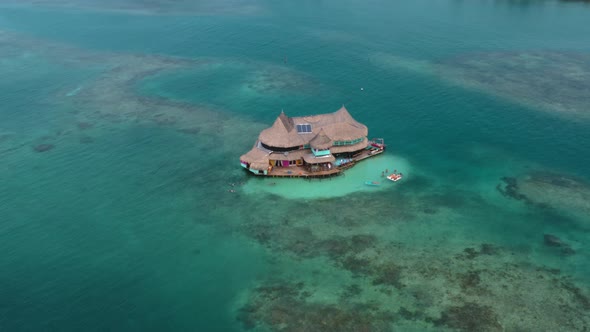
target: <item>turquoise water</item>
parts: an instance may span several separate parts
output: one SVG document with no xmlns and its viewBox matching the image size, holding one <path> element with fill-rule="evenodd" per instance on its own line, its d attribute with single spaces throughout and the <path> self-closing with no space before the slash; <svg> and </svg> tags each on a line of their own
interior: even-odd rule
<svg viewBox="0 0 590 332">
<path fill-rule="evenodd" d="M 439 2 L 331 1 L 314 2 L 232 1 L 170 4 L 129 0 L 123 3 L 65 2 L 22 3 L 0 6 L 0 245 L 1 296 L 0 331 L 151 330 L 224 331 L 255 330 L 372 330 L 581 330 L 590 323 L 590 253 L 585 245 L 590 238 L 590 120 L 586 103 L 574 100 L 590 88 L 590 67 L 582 65 L 590 56 L 590 5 L 550 1 Z M 370 136 L 383 137 L 388 145 L 386 154 L 367 161 L 335 180 L 315 181 L 252 178 L 239 167 L 238 158 L 251 147 L 260 130 L 270 125 L 282 109 L 290 116 L 332 112 L 344 104 L 356 119 L 369 127 Z M 405 179 L 394 184 L 379 177 L 384 168 L 403 170 Z M 518 195 L 502 195 L 506 177 L 515 178 Z M 540 103 L 537 90 L 558 87 L 565 89 Z M 559 238 L 560 246 L 543 240 L 546 233 Z M 565 74 L 549 78 L 549 87 L 537 82 L 559 72 Z M 382 181 L 381 186 L 365 186 L 364 181 Z M 546 59 L 540 70 L 535 59 Z M 52 146 L 39 153 L 40 144 Z"/>
</svg>

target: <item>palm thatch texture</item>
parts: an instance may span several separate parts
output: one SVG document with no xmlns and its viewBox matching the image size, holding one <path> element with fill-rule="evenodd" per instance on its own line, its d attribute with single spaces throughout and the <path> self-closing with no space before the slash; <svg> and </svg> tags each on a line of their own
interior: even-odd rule
<svg viewBox="0 0 590 332">
<path fill-rule="evenodd" d="M 302 166 L 310 164 L 322 164 L 326 165 L 335 161 L 335 154 L 350 153 L 364 149 L 368 146 L 368 128 L 354 119 L 343 105 L 339 110 L 333 113 L 298 117 L 289 117 L 282 111 L 271 127 L 263 130 L 260 134 L 257 141 L 249 152 L 240 157 L 242 166 L 256 174 L 268 175 L 274 166 L 284 167 L 293 166 Z M 325 155 L 321 156 L 312 154 L 311 149 L 315 151 L 322 150 Z"/>
</svg>

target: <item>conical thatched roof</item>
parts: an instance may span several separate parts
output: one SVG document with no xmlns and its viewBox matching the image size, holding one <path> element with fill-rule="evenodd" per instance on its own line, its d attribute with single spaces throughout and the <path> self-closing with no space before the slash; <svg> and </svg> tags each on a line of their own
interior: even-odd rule
<svg viewBox="0 0 590 332">
<path fill-rule="evenodd" d="M 327 136 L 322 128 L 320 131 L 309 143 L 311 148 L 323 150 L 328 149 L 332 146 L 333 142 L 331 138 Z"/>
<path fill-rule="evenodd" d="M 286 115 L 283 110 L 282 110 L 280 114 L 275 122 L 276 124 L 276 121 L 280 121 L 280 125 L 282 125 L 285 129 L 288 132 L 292 131 L 294 126 L 293 121 L 292 119 L 291 119 L 287 116 Z"/>
<path fill-rule="evenodd" d="M 322 131 L 329 138 L 333 141 L 346 141 L 353 140 L 367 136 L 368 130 L 366 126 L 356 121 L 349 113 L 344 106 L 334 113 L 310 116 L 289 118 L 282 112 L 274 122 L 273 126 L 262 131 L 258 139 L 267 146 L 283 148 L 295 147 L 310 144 L 312 140 Z M 311 133 L 297 133 L 296 126 L 300 124 L 311 125 Z"/>
</svg>

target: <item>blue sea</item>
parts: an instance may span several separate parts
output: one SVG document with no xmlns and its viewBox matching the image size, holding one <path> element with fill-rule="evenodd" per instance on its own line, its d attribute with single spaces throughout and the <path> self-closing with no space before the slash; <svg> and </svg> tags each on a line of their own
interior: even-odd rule
<svg viewBox="0 0 590 332">
<path fill-rule="evenodd" d="M 584 331 L 590 328 L 590 74 L 590 5 L 582 1 L 380 1 L 336 0 L 315 1 L 221 0 L 180 1 L 6 0 L 0 7 L 0 331 Z M 369 128 L 369 136 L 385 139 L 387 153 L 364 161 L 336 179 L 312 180 L 257 178 L 240 167 L 239 159 L 255 142 L 259 132 L 272 124 L 281 111 L 296 116 L 334 112 L 342 106 Z M 405 177 L 395 184 L 381 177 L 383 170 L 401 170 Z"/>
</svg>

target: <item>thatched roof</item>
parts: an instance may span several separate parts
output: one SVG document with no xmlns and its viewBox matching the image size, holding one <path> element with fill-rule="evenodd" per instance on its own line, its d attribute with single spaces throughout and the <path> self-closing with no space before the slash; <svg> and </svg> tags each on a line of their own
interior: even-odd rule
<svg viewBox="0 0 590 332">
<path fill-rule="evenodd" d="M 276 152 L 272 153 L 267 157 L 271 160 L 297 160 L 302 158 L 304 154 L 310 153 L 309 152 L 309 150 L 294 150 L 296 151 L 284 152 Z"/>
<path fill-rule="evenodd" d="M 313 164 L 324 163 L 333 162 L 335 161 L 335 157 L 331 155 L 319 157 L 317 157 L 311 153 L 310 153 L 303 155 L 303 158 L 306 163 Z"/>
<path fill-rule="evenodd" d="M 266 170 L 269 165 L 269 159 L 268 157 L 269 153 L 257 147 L 256 143 L 255 146 L 248 152 L 240 157 L 240 160 L 249 163 L 251 169 L 260 170 Z"/>
<path fill-rule="evenodd" d="M 269 168 L 269 164 L 267 160 L 267 162 L 260 161 L 258 162 L 254 162 L 250 164 L 250 169 L 259 170 L 266 170 Z"/>
<path fill-rule="evenodd" d="M 278 118 L 278 120 L 280 120 L 287 131 L 289 131 L 293 130 L 294 125 L 293 120 L 286 116 L 286 115 L 283 110 L 282 110 Z"/>
<path fill-rule="evenodd" d="M 259 140 L 268 146 L 284 148 L 300 146 L 307 144 L 318 135 L 321 131 L 333 141 L 342 141 L 353 140 L 367 136 L 368 130 L 366 126 L 356 121 L 348 112 L 343 105 L 339 110 L 333 113 L 310 116 L 288 118 L 283 111 L 271 127 L 264 130 L 260 133 Z M 307 124 L 311 125 L 312 133 L 297 133 L 296 126 L 300 124 Z"/>
<path fill-rule="evenodd" d="M 331 138 L 327 136 L 322 128 L 318 134 L 312 139 L 311 139 L 309 144 L 311 148 L 323 150 L 328 149 L 332 146 L 333 142 Z"/>
</svg>

